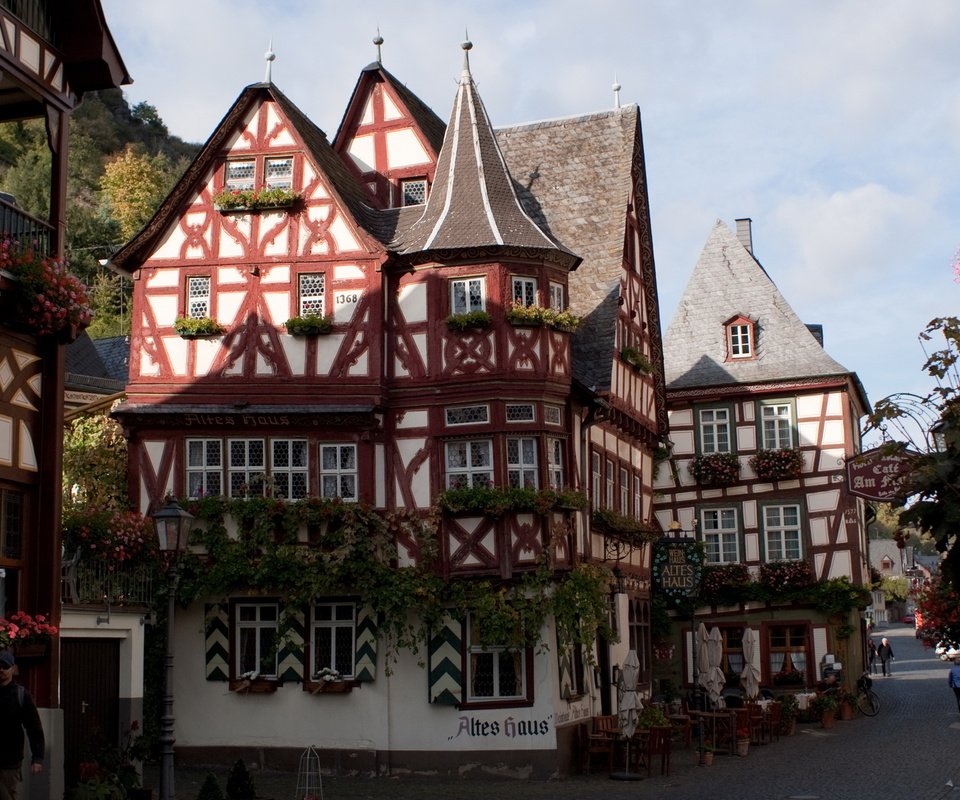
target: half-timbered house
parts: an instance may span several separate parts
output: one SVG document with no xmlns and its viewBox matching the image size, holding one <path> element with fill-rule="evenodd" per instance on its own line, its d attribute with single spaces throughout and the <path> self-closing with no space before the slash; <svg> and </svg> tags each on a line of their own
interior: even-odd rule
<svg viewBox="0 0 960 800">
<path fill-rule="evenodd" d="M 51 159 L 48 218 L 42 219 L 28 215 L 8 192 L 0 196 L 0 355 L 0 618 L 16 613 L 49 615 L 54 624 L 60 624 L 60 555 L 61 465 L 66 343 L 78 335 L 76 326 L 51 324 L 24 302 L 23 261 L 39 264 L 64 255 L 69 117 L 85 92 L 115 87 L 131 82 L 107 26 L 99 0 L 79 0 L 69 3 L 38 2 L 0 3 L 0 124 L 16 124 L 28 120 L 43 121 Z M 62 763 L 63 722 L 59 676 L 60 642 L 55 636 L 39 656 L 23 654 L 18 659 L 19 679 L 35 696 L 48 738 L 47 770 L 33 778 L 32 796 L 60 797 L 63 788 Z M 16 270 L 10 254 L 18 254 Z"/>
<path fill-rule="evenodd" d="M 742 639 L 746 627 L 758 634 L 753 659 L 763 685 L 775 690 L 803 688 L 820 680 L 824 657 L 830 655 L 854 674 L 862 661 L 861 609 L 817 595 L 817 585 L 836 589 L 835 598 L 856 596 L 834 581 L 845 579 L 855 588 L 869 583 L 863 502 L 846 490 L 845 462 L 860 451 L 860 418 L 869 411 L 867 397 L 855 373 L 836 362 L 824 349 L 821 328 L 802 323 L 753 253 L 751 220 L 737 220 L 736 233 L 718 220 L 705 245 L 665 335 L 665 367 L 671 447 L 669 457 L 657 465 L 655 515 L 668 536 L 695 537 L 705 548 L 705 569 L 696 618 L 720 629 L 724 641 L 723 664 L 730 688 L 737 689 L 745 663 Z M 690 635 L 681 639 L 691 620 L 677 619 L 674 663 L 660 665 L 689 684 L 694 681 Z"/>
<path fill-rule="evenodd" d="M 633 647 L 641 660 L 641 691 L 649 689 L 651 457 L 665 435 L 661 347 L 639 112 L 634 106 L 573 118 L 494 130 L 477 92 L 466 55 L 448 125 L 377 62 L 363 70 L 333 142 L 270 81 L 246 87 L 150 223 L 112 259 L 115 267 L 135 280 L 128 399 L 115 413 L 130 433 L 130 494 L 147 514 L 171 494 L 198 516 L 211 497 L 253 505 L 267 495 L 288 508 L 369 508 L 389 519 L 419 519 L 421 525 L 394 524 L 391 560 L 398 571 L 432 559 L 430 570 L 447 587 L 484 585 L 497 598 L 543 571 L 559 587 L 583 563 L 616 567 L 617 581 L 601 580 L 603 608 L 612 608 L 620 643 L 560 641 L 552 615 L 535 634 L 547 648 L 489 642 L 469 609 L 450 607 L 434 621 L 422 646 L 385 654 L 384 613 L 359 584 L 290 609 L 267 589 L 239 583 L 177 612 L 175 685 L 178 759 L 234 760 L 239 752 L 277 765 L 315 744 L 337 768 L 383 773 L 398 769 L 452 772 L 471 764 L 542 775 L 570 768 L 580 725 L 615 703 L 614 668 Z M 295 535 L 303 560 L 323 559 L 328 523 L 317 517 Z M 522 490 L 550 503 L 482 507 L 475 502 L 488 488 Z M 225 530 L 239 542 L 257 525 L 234 506 Z M 403 602 L 415 624 L 428 600 L 426 590 Z M 568 507 L 564 490 L 585 491 L 590 505 Z M 204 564 L 201 542 L 210 524 L 199 520 L 192 550 Z"/>
</svg>

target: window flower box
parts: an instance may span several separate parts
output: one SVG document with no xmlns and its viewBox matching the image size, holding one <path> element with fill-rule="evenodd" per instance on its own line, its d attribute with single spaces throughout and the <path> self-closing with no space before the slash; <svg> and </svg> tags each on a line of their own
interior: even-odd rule
<svg viewBox="0 0 960 800">
<path fill-rule="evenodd" d="M 321 694 L 343 694 L 351 692 L 355 686 L 355 682 L 351 680 L 328 681 L 322 680 L 305 680 L 303 684 L 304 691 L 314 695 Z"/>
<path fill-rule="evenodd" d="M 650 374 L 653 370 L 653 366 L 650 360 L 638 349 L 634 347 L 628 346 L 621 349 L 620 358 L 639 372 Z"/>
<path fill-rule="evenodd" d="M 242 677 L 237 679 L 231 679 L 228 685 L 230 691 L 240 694 L 250 694 L 273 693 L 276 691 L 279 685 L 279 681 L 275 679 L 271 679 L 252 677 Z"/>
<path fill-rule="evenodd" d="M 208 317 L 197 318 L 179 317 L 174 321 L 174 330 L 182 337 L 187 339 L 222 335 L 225 331 L 225 327 L 217 321 Z"/>
<path fill-rule="evenodd" d="M 484 329 L 489 327 L 491 323 L 491 315 L 485 311 L 473 311 L 463 313 L 450 315 L 446 320 L 446 324 L 451 331 L 461 332 L 473 329 Z"/>
<path fill-rule="evenodd" d="M 273 188 L 265 189 L 255 190 L 226 190 L 214 196 L 213 201 L 215 209 L 223 213 L 281 209 L 290 208 L 300 201 L 301 195 L 288 189 Z"/>
<path fill-rule="evenodd" d="M 294 336 L 312 336 L 325 335 L 330 333 L 333 326 L 331 317 L 322 317 L 318 315 L 305 315 L 291 318 L 284 323 L 288 333 Z"/>
<path fill-rule="evenodd" d="M 530 326 L 537 327 L 544 326 L 567 332 L 573 332 L 578 328 L 581 322 L 581 318 L 568 311 L 556 311 L 555 309 L 533 305 L 510 304 L 506 312 L 506 318 L 509 323 L 515 326 Z"/>
<path fill-rule="evenodd" d="M 797 448 L 770 449 L 762 449 L 750 458 L 749 463 L 751 467 L 760 479 L 771 481 L 794 479 L 800 477 L 804 464 L 802 452 Z"/>
<path fill-rule="evenodd" d="M 18 657 L 29 658 L 37 658 L 45 656 L 49 650 L 50 639 L 58 633 L 58 628 L 48 623 L 45 615 L 39 614 L 32 616 L 23 612 L 13 612 L 6 618 L 0 617 L 0 650 L 12 648 Z"/>
<path fill-rule="evenodd" d="M 740 465 L 739 457 L 734 453 L 711 453 L 696 456 L 691 463 L 689 469 L 690 473 L 698 483 L 707 486 L 725 486 L 739 481 Z"/>
</svg>

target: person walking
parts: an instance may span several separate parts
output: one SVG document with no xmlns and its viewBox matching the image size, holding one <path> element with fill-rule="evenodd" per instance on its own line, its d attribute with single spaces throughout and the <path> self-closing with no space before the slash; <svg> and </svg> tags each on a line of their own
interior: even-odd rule
<svg viewBox="0 0 960 800">
<path fill-rule="evenodd" d="M 29 742 L 31 753 L 31 774 L 41 773 L 44 756 L 45 740 L 42 725 L 33 698 L 25 688 L 13 681 L 16 663 L 13 651 L 7 650 L 0 653 L 0 800 L 17 800 L 18 788 L 22 778 L 21 768 L 24 755 L 24 731 Z"/>
<path fill-rule="evenodd" d="M 895 659 L 892 648 L 887 637 L 882 637 L 880 646 L 876 650 L 881 663 L 882 673 L 885 676 L 892 675 L 892 665 L 890 662 Z"/>
<path fill-rule="evenodd" d="M 876 663 L 878 656 L 876 643 L 872 637 L 868 641 L 868 661 L 869 671 L 871 675 L 876 674 L 877 670 Z"/>
<path fill-rule="evenodd" d="M 954 658 L 953 666 L 950 671 L 948 679 L 948 684 L 953 690 L 956 697 L 958 712 L 960 712 L 960 656 Z"/>
</svg>

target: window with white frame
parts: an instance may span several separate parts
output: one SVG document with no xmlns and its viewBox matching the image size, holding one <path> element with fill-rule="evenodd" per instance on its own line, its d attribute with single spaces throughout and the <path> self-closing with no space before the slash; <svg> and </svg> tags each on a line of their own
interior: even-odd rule
<svg viewBox="0 0 960 800">
<path fill-rule="evenodd" d="M 728 334 L 729 350 L 731 358 L 753 358 L 752 330 L 753 326 L 748 323 L 737 322 L 728 326 Z"/>
<path fill-rule="evenodd" d="M 793 447 L 793 430 L 792 407 L 790 403 L 763 403 L 760 408 L 762 429 L 761 434 L 761 446 L 765 449 L 784 449 Z"/>
<path fill-rule="evenodd" d="M 704 408 L 698 410 L 700 441 L 701 453 L 706 454 L 731 452 L 731 436 L 730 413 L 729 408 Z"/>
<path fill-rule="evenodd" d="M 560 312 L 564 310 L 565 308 L 564 288 L 562 284 L 554 282 L 549 282 L 550 308 L 555 311 Z"/>
<path fill-rule="evenodd" d="M 620 503 L 619 510 L 621 514 L 626 515 L 630 513 L 630 504 L 629 500 L 630 488 L 629 474 L 626 468 L 621 467 L 619 473 L 619 485 Z"/>
<path fill-rule="evenodd" d="M 633 514 L 636 519 L 643 519 L 643 502 L 642 482 L 639 474 L 634 474 L 633 479 Z"/>
<path fill-rule="evenodd" d="M 229 439 L 228 444 L 228 476 L 229 496 L 234 497 L 261 496 L 265 493 L 266 484 L 265 477 L 265 443 L 263 439 Z"/>
<path fill-rule="evenodd" d="M 256 162 L 252 159 L 247 159 L 243 160 L 231 160 L 226 162 L 225 169 L 225 189 L 228 191 L 243 191 L 252 190 L 255 185 L 255 178 Z"/>
<path fill-rule="evenodd" d="M 190 498 L 197 498 L 207 496 L 218 496 L 222 494 L 223 463 L 222 456 L 222 441 L 218 439 L 187 439 L 186 444 L 186 477 L 187 493 Z"/>
<path fill-rule="evenodd" d="M 445 484 L 448 489 L 466 488 L 492 485 L 493 479 L 492 441 L 488 440 L 463 441 L 447 442 L 445 446 Z"/>
<path fill-rule="evenodd" d="M 594 451 L 591 455 L 591 466 L 592 490 L 591 495 L 592 509 L 600 508 L 601 504 L 602 478 L 602 463 L 600 455 Z"/>
<path fill-rule="evenodd" d="M 339 498 L 347 502 L 358 502 L 358 481 L 357 448 L 355 444 L 334 444 L 321 444 L 319 448 L 320 484 L 320 496 L 324 498 Z"/>
<path fill-rule="evenodd" d="M 740 563 L 739 546 L 738 513 L 736 508 L 714 508 L 701 510 L 700 518 L 702 536 L 705 548 L 706 562 L 712 564 Z"/>
<path fill-rule="evenodd" d="M 450 280 L 451 314 L 459 314 L 485 310 L 485 289 L 483 277 Z"/>
<path fill-rule="evenodd" d="M 507 471 L 508 485 L 512 488 L 538 488 L 537 438 L 532 437 L 509 437 L 506 442 L 507 456 Z"/>
<path fill-rule="evenodd" d="M 512 301 L 515 306 L 537 306 L 537 282 L 535 278 L 522 276 L 514 276 L 512 279 Z"/>
<path fill-rule="evenodd" d="M 488 701 L 514 699 L 526 699 L 526 653 L 524 649 L 515 650 L 502 645 L 483 644 L 473 618 L 467 615 L 467 675 L 468 701 Z"/>
<path fill-rule="evenodd" d="M 236 644 L 234 667 L 236 676 L 271 678 L 277 676 L 278 605 L 274 602 L 243 602 L 235 604 L 235 635 L 234 640 Z"/>
<path fill-rule="evenodd" d="M 605 475 L 605 508 L 613 510 L 614 506 L 615 478 L 614 463 L 611 459 L 607 459 L 605 464 L 606 468 Z"/>
<path fill-rule="evenodd" d="M 211 276 L 190 276 L 187 282 L 187 318 L 196 319 L 209 317 L 211 312 Z"/>
<path fill-rule="evenodd" d="M 548 484 L 552 489 L 559 490 L 565 488 L 566 483 L 565 478 L 564 459 L 563 440 L 558 438 L 547 438 L 547 476 Z"/>
<path fill-rule="evenodd" d="M 299 316 L 324 316 L 325 310 L 324 300 L 325 282 L 325 273 L 319 272 L 299 273 L 298 278 L 299 300 Z"/>
<path fill-rule="evenodd" d="M 293 185 L 293 158 L 290 156 L 279 158 L 265 158 L 265 184 L 268 189 L 291 189 Z"/>
<path fill-rule="evenodd" d="M 273 496 L 282 499 L 302 499 L 307 496 L 308 486 L 308 444 L 306 439 L 274 439 L 270 441 L 271 451 L 270 473 Z"/>
<path fill-rule="evenodd" d="M 313 608 L 311 638 L 311 677 L 317 679 L 323 669 L 333 670 L 343 678 L 348 679 L 354 677 L 356 642 L 356 608 L 353 602 L 316 602 Z"/>
<path fill-rule="evenodd" d="M 427 181 L 425 178 L 400 180 L 401 205 L 405 207 L 422 205 L 426 203 L 427 195 Z"/>
<path fill-rule="evenodd" d="M 636 651 L 639 664 L 638 677 L 640 682 L 650 682 L 652 661 L 649 649 L 651 620 L 650 606 L 649 601 L 631 597 L 628 602 L 628 634 L 629 648 Z"/>
<path fill-rule="evenodd" d="M 803 556 L 801 544 L 801 523 L 800 506 L 795 504 L 785 504 L 783 505 L 768 505 L 763 508 L 764 540 L 766 550 L 765 555 L 767 561 L 799 560 Z"/>
</svg>

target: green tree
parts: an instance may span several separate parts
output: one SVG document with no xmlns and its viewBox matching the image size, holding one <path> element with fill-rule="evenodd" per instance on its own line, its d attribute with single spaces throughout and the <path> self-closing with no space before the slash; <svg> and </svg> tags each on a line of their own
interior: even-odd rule
<svg viewBox="0 0 960 800">
<path fill-rule="evenodd" d="M 904 507 L 899 516 L 900 526 L 911 526 L 932 537 L 937 551 L 946 555 L 941 571 L 955 590 L 960 589 L 960 479 L 960 373 L 957 368 L 960 357 L 960 320 L 956 316 L 933 319 L 919 336 L 924 343 L 937 342 L 939 347 L 928 355 L 923 369 L 939 383 L 927 396 L 919 399 L 918 411 L 914 412 L 896 396 L 878 401 L 870 418 L 870 429 L 884 430 L 888 422 L 903 431 L 904 418 L 926 415 L 935 421 L 924 433 L 921 441 L 890 441 L 883 447 L 890 452 L 899 452 L 909 460 L 910 468 L 902 485 L 898 503 Z"/>
<path fill-rule="evenodd" d="M 123 154 L 107 163 L 100 183 L 112 215 L 119 223 L 122 237 L 128 239 L 135 235 L 148 221 L 166 194 L 170 169 L 166 156 L 160 154 L 151 157 L 136 151 L 134 147 L 128 145 Z"/>
<path fill-rule="evenodd" d="M 97 508 L 103 510 L 114 509 L 119 510 L 128 509 L 126 474 L 127 460 L 127 447 L 121 426 L 105 414 L 78 417 L 67 425 L 64 437 L 63 471 L 64 515 L 75 509 Z"/>
<path fill-rule="evenodd" d="M 880 589 L 883 591 L 887 601 L 895 601 L 904 602 L 910 594 L 910 584 L 908 580 L 901 576 L 886 576 L 881 580 Z"/>
</svg>

